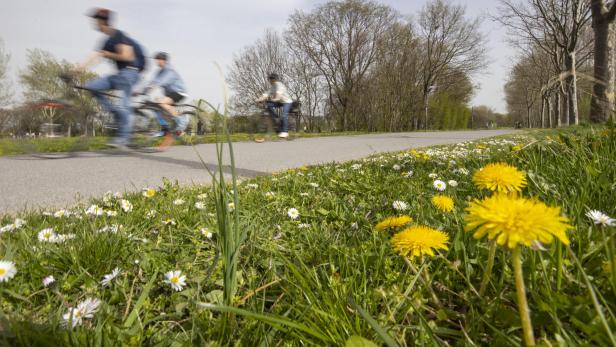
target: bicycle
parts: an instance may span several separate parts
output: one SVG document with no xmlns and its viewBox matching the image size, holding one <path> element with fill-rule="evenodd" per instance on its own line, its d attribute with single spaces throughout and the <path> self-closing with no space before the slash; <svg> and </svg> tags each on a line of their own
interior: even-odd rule
<svg viewBox="0 0 616 347">
<path fill-rule="evenodd" d="M 261 110 L 257 114 L 253 114 L 251 118 L 251 137 L 255 142 L 260 143 L 265 141 L 265 135 L 257 135 L 265 132 L 268 136 L 274 131 L 279 134 L 282 126 L 282 108 L 275 108 L 276 117 L 271 117 L 265 102 L 258 102 L 257 104 Z M 298 101 L 293 101 L 291 108 L 288 114 L 288 129 L 290 134 L 292 130 L 297 133 L 299 126 L 301 115 L 301 103 Z M 288 140 L 293 140 L 294 137 L 290 136 L 285 139 Z"/>
</svg>

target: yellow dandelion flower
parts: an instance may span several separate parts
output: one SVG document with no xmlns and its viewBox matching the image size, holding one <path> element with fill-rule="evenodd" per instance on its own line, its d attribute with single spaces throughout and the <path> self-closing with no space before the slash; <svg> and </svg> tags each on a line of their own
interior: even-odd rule
<svg viewBox="0 0 616 347">
<path fill-rule="evenodd" d="M 517 145 L 512 146 L 511 150 L 515 152 L 516 151 L 520 151 L 523 147 L 523 146 L 519 144 Z"/>
<path fill-rule="evenodd" d="M 480 201 L 474 200 L 466 210 L 465 223 L 466 221 L 465 231 L 471 231 L 475 230 L 474 237 L 478 239 L 486 235 L 490 240 L 495 239 L 499 245 L 514 248 L 519 244 L 531 246 L 535 240 L 545 244 L 551 243 L 554 237 L 558 238 L 563 244 L 568 245 L 569 241 L 566 234 L 567 230 L 573 228 L 568 223 L 568 218 L 561 216 L 559 207 L 550 207 L 539 201 L 513 197 L 503 194 L 497 194 Z"/>
<path fill-rule="evenodd" d="M 382 231 L 389 228 L 395 228 L 403 226 L 411 222 L 412 222 L 412 218 L 410 216 L 404 215 L 403 216 L 395 217 L 390 217 L 386 218 L 380 222 L 375 226 L 376 230 L 381 231 Z"/>
<path fill-rule="evenodd" d="M 487 165 L 475 173 L 473 177 L 473 181 L 478 188 L 501 192 L 519 192 L 527 184 L 525 174 L 513 166 L 503 163 L 492 163 Z"/>
<path fill-rule="evenodd" d="M 445 233 L 435 229 L 425 226 L 412 226 L 393 236 L 391 242 L 394 250 L 401 255 L 411 258 L 424 256 L 425 255 L 434 256 L 435 252 L 434 251 L 439 249 L 448 250 L 447 244 L 450 237 Z"/>
<path fill-rule="evenodd" d="M 434 195 L 431 200 L 433 205 L 438 209 L 444 212 L 452 212 L 454 208 L 454 202 L 452 198 L 448 196 L 444 195 Z"/>
</svg>

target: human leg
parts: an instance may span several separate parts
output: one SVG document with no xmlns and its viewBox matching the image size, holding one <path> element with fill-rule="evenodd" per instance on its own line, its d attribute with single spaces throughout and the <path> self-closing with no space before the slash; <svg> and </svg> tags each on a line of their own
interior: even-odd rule
<svg viewBox="0 0 616 347">
<path fill-rule="evenodd" d="M 118 74 L 111 76 L 111 81 L 113 88 L 121 92 L 121 101 L 117 107 L 115 108 L 119 125 L 117 142 L 121 144 L 126 144 L 130 141 L 132 127 L 130 105 L 130 100 L 132 93 L 133 86 L 139 81 L 139 75 L 137 71 L 132 69 L 122 69 Z"/>
</svg>

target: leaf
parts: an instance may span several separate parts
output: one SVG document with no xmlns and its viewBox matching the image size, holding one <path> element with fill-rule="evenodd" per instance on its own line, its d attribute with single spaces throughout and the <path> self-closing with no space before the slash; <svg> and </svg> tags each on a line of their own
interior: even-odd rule
<svg viewBox="0 0 616 347">
<path fill-rule="evenodd" d="M 123 326 L 125 328 L 130 328 L 138 317 L 139 311 L 145 302 L 154 283 L 158 274 L 158 271 L 156 271 L 144 288 L 132 311 L 126 320 Z"/>
<path fill-rule="evenodd" d="M 323 208 L 320 208 L 316 211 L 319 213 L 324 216 L 326 216 L 330 213 L 328 211 Z"/>
<path fill-rule="evenodd" d="M 399 346 L 395 340 L 385 331 L 385 329 L 380 326 L 376 320 L 372 317 L 349 296 L 349 304 L 356 310 L 357 310 L 364 319 L 377 333 L 383 340 L 387 346 L 391 347 L 395 347 Z"/>
<path fill-rule="evenodd" d="M 364 338 L 360 336 L 352 336 L 345 342 L 345 347 L 376 347 L 379 345 L 377 345 L 371 341 Z"/>
</svg>

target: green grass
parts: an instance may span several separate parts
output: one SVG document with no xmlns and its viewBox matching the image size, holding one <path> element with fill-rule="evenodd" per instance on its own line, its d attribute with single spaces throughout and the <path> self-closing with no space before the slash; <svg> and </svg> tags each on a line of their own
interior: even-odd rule
<svg viewBox="0 0 616 347">
<path fill-rule="evenodd" d="M 106 144 L 110 138 L 102 136 L 92 137 L 71 137 L 24 139 L 4 139 L 0 138 L 0 156 L 5 156 L 38 153 L 72 152 L 79 151 L 95 151 L 109 148 Z M 187 135 L 179 137 L 174 141 L 173 145 L 187 145 L 209 143 L 215 143 L 217 139 L 215 134 L 208 134 L 201 136 L 193 136 Z M 298 133 L 291 133 L 291 139 L 336 136 L 344 136 L 366 134 L 366 132 L 307 133 L 302 132 Z M 254 135 L 246 133 L 236 133 L 230 135 L 231 141 L 235 142 L 244 141 L 250 141 L 254 140 Z M 287 141 L 271 136 L 267 136 L 268 141 Z"/>
<path fill-rule="evenodd" d="M 120 199 L 111 195 L 91 202 L 118 215 L 91 217 L 82 212 L 90 206 L 75 206 L 70 217 L 56 217 L 37 211 L 21 216 L 28 223 L 17 230 L 0 234 L 0 259 L 15 261 L 18 275 L 0 285 L 0 337 L 6 345 L 103 345 L 211 346 L 233 344 L 249 346 L 332 345 L 367 343 L 360 336 L 378 345 L 429 346 L 513 346 L 522 344 L 510 252 L 498 248 L 493 273 L 484 296 L 477 293 L 485 269 L 489 246 L 485 240 L 475 240 L 464 228 L 464 210 L 469 200 L 486 196 L 472 184 L 471 174 L 489 162 L 505 161 L 526 172 L 529 186 L 522 193 L 561 208 L 575 229 L 568 232 L 570 248 L 546 245 L 547 251 L 523 250 L 525 282 L 537 342 L 555 346 L 610 346 L 608 330 L 616 331 L 616 274 L 609 272 L 609 251 L 613 249 L 615 228 L 596 228 L 584 214 L 592 208 L 616 217 L 616 131 L 587 128 L 567 131 L 542 131 L 420 150 L 378 155 L 362 160 L 295 169 L 241 182 L 234 193 L 232 188 L 182 187 L 166 180 L 151 199 L 135 193 L 123 196 L 133 204 L 130 212 L 123 212 Z M 381 218 L 398 214 L 391 205 L 394 200 L 406 201 L 414 221 L 449 233 L 449 249 L 423 261 L 408 262 L 392 250 L 389 233 L 373 230 Z M 221 201 L 232 201 L 235 192 L 239 198 L 232 215 L 246 235 L 237 264 L 237 288 L 232 306 L 224 305 L 224 273 L 219 228 Z M 87 296 L 102 300 L 99 312 L 75 329 L 62 328 L 62 315 Z M 434 194 L 432 172 L 445 181 L 456 180 L 458 185 L 444 191 L 455 200 L 455 211 L 449 214 L 436 211 L 429 202 Z M 59 244 L 38 241 L 37 232 L 50 226 L 60 234 L 73 233 L 75 238 Z M 180 292 L 163 283 L 165 271 L 180 270 L 187 276 L 187 286 Z M 123 272 L 107 287 L 101 287 L 100 280 L 118 266 Z M 115 224 L 122 225 L 117 233 L 97 233 L 98 229 Z M 40 281 L 51 274 L 57 282 L 45 289 Z M 292 219 L 286 214 L 291 207 L 299 210 L 299 219 Z M 199 232 L 204 227 L 214 234 L 211 239 Z M 13 217 L 4 216 L 0 226 L 13 222 Z M 196 202 L 204 202 L 204 210 L 195 208 Z M 176 225 L 163 223 L 172 218 Z M 412 169 L 412 177 L 403 175 Z"/>
</svg>

